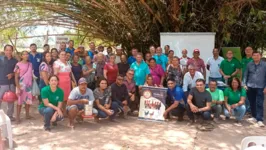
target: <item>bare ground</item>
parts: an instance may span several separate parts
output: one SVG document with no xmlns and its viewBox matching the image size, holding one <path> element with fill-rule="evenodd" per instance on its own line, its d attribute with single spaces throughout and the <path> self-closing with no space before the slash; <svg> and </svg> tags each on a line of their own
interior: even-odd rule
<svg viewBox="0 0 266 150">
<path fill-rule="evenodd" d="M 215 125 L 215 129 L 213 131 L 207 132 L 198 131 L 195 127 L 187 126 L 188 121 L 178 122 L 174 121 L 166 122 L 148 122 L 139 120 L 135 117 L 131 117 L 127 120 L 119 118 L 117 123 L 110 122 L 107 120 L 101 120 L 100 123 L 96 123 L 91 120 L 87 120 L 81 124 L 77 124 L 75 130 L 72 130 L 67 127 L 67 119 L 59 123 L 57 127 L 54 127 L 50 133 L 43 130 L 43 124 L 42 119 L 37 110 L 37 104 L 34 104 L 31 110 L 32 114 L 35 118 L 34 120 L 25 120 L 25 114 L 23 109 L 22 113 L 22 123 L 18 125 L 12 122 L 13 132 L 13 136 L 16 150 L 83 150 L 87 149 L 96 150 L 236 150 L 240 149 L 240 144 L 242 139 L 247 136 L 254 135 L 262 135 L 266 136 L 266 132 L 265 128 L 260 128 L 245 121 L 243 121 L 243 126 L 237 126 L 234 124 L 234 120 L 227 120 Z"/>
</svg>

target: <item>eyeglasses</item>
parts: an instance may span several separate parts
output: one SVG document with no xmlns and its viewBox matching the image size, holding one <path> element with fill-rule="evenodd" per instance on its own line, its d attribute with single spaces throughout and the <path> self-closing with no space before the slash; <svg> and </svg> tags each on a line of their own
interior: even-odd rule
<svg viewBox="0 0 266 150">
<path fill-rule="evenodd" d="M 134 75 L 134 73 L 127 73 L 130 75 Z"/>
</svg>

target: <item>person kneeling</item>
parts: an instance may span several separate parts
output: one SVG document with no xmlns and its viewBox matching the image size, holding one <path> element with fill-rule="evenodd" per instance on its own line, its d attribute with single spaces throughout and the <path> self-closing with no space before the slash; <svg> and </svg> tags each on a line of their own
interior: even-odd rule
<svg viewBox="0 0 266 150">
<path fill-rule="evenodd" d="M 122 75 L 118 75 L 116 79 L 116 82 L 111 85 L 111 89 L 112 95 L 111 97 L 113 102 L 117 103 L 119 106 L 119 110 L 124 113 L 124 118 L 127 117 L 127 114 L 130 110 L 128 106 L 129 106 L 130 99 L 129 96 L 126 85 L 124 84 L 123 83 L 123 79 L 124 79 Z"/>
<path fill-rule="evenodd" d="M 94 96 L 95 100 L 96 108 L 98 112 L 98 118 L 108 118 L 108 116 L 110 120 L 113 121 L 115 117 L 119 110 L 119 106 L 116 102 L 112 102 L 111 97 L 111 88 L 107 86 L 108 83 L 106 79 L 105 78 L 101 78 L 98 80 L 98 84 L 97 87 L 94 91 Z"/>
<path fill-rule="evenodd" d="M 210 112 L 212 99 L 211 94 L 207 91 L 205 89 L 205 80 L 203 79 L 197 79 L 196 82 L 196 87 L 191 89 L 191 90 L 188 96 L 187 102 L 188 104 L 187 109 L 187 113 L 190 120 L 190 124 L 193 124 L 195 121 L 194 115 L 201 116 L 203 117 L 203 120 L 210 120 L 211 116 L 211 114 Z"/>
<path fill-rule="evenodd" d="M 53 125 L 56 125 L 56 122 L 59 121 L 63 120 L 62 105 L 64 94 L 62 89 L 58 87 L 59 78 L 56 76 L 54 75 L 49 78 L 49 85 L 45 87 L 41 90 L 41 93 L 42 101 L 38 108 L 39 112 L 43 117 L 44 115 L 44 123 L 45 121 L 44 127 L 45 131 L 50 131 L 50 124 L 53 123 Z"/>
<path fill-rule="evenodd" d="M 69 96 L 67 104 L 68 105 L 66 110 L 67 110 L 68 115 L 69 119 L 69 123 L 68 126 L 72 128 L 74 127 L 74 121 L 75 119 L 79 122 L 83 121 L 82 115 L 84 112 L 84 106 L 85 104 L 89 104 L 89 101 L 92 101 L 92 105 L 95 99 L 93 93 L 91 89 L 87 88 L 87 82 L 85 78 L 80 78 L 78 82 L 79 85 L 72 90 Z M 92 112 L 93 116 L 96 117 L 97 115 L 98 111 L 94 108 L 93 107 Z M 96 119 L 98 118 L 94 118 Z"/>
<path fill-rule="evenodd" d="M 185 102 L 183 98 L 184 96 L 183 89 L 176 85 L 176 83 L 175 79 L 171 79 L 171 78 L 167 80 L 168 89 L 167 94 L 171 101 L 170 103 L 171 105 L 165 110 L 164 114 L 164 118 L 166 119 L 168 118 L 168 114 L 170 113 L 175 116 L 178 116 L 178 121 L 183 121 L 183 118 L 185 110 Z"/>
<path fill-rule="evenodd" d="M 245 102 L 246 95 L 246 91 L 245 89 L 241 87 L 241 83 L 239 79 L 237 78 L 233 78 L 229 87 L 225 89 L 224 94 L 225 106 L 224 113 L 227 119 L 230 118 L 231 115 L 234 115 L 236 118 L 236 123 L 240 123 L 240 122 L 244 116 L 246 111 Z"/>
</svg>

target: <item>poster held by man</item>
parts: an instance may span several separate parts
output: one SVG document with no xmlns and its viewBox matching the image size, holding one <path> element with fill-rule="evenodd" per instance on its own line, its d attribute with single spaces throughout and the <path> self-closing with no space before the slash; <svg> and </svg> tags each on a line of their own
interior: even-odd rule
<svg viewBox="0 0 266 150">
<path fill-rule="evenodd" d="M 141 90 L 140 104 L 139 111 L 139 119 L 149 121 L 162 121 L 166 120 L 164 119 L 163 115 L 165 111 L 165 101 L 167 94 L 167 88 L 152 87 L 144 86 L 143 86 Z"/>
</svg>

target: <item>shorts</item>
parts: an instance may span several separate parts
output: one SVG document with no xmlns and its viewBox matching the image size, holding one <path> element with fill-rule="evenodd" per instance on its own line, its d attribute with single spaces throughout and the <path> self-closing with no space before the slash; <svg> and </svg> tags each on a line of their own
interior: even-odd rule
<svg viewBox="0 0 266 150">
<path fill-rule="evenodd" d="M 84 105 L 70 105 L 72 106 L 68 106 L 67 105 L 66 110 L 68 114 L 69 110 L 71 110 L 73 108 L 77 108 L 79 110 L 83 110 L 84 109 Z M 93 108 L 92 109 L 92 113 L 96 115 L 98 114 L 98 113 L 97 109 Z"/>
<path fill-rule="evenodd" d="M 12 83 L 10 86 L 10 89 L 9 86 L 10 85 L 0 85 L 0 100 L 4 99 L 3 98 L 4 93 L 10 90 L 8 89 L 12 90 L 11 91 L 15 93 L 15 87 Z"/>
</svg>

